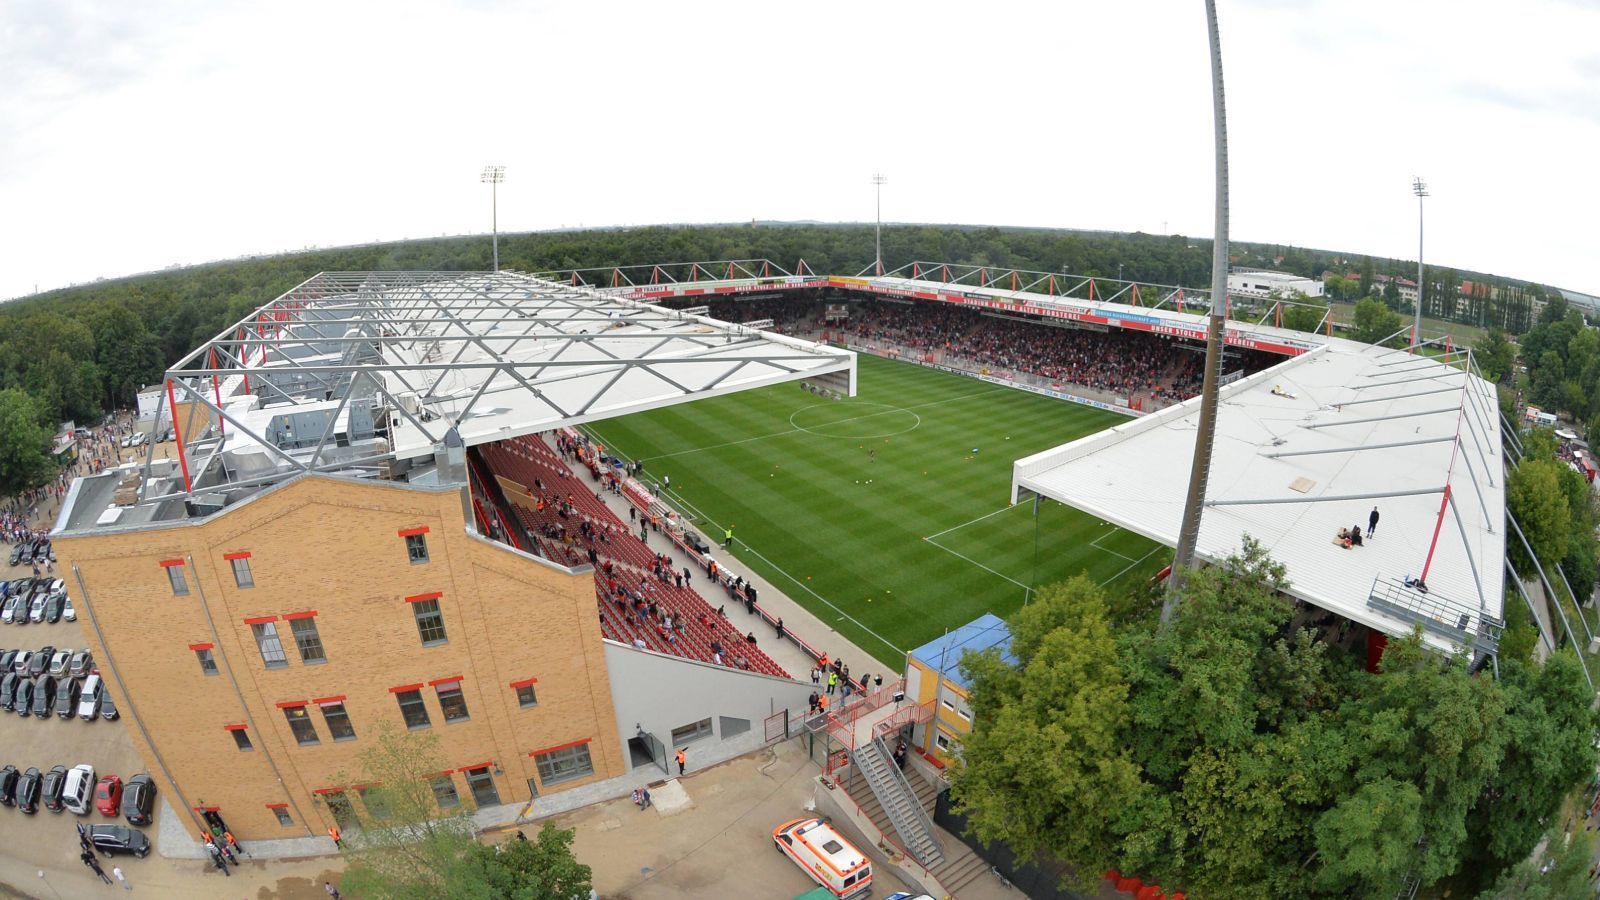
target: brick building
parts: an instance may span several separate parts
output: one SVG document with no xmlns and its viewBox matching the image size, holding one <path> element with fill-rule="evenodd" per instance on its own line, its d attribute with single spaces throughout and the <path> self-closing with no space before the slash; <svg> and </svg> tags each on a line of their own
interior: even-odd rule
<svg viewBox="0 0 1600 900">
<path fill-rule="evenodd" d="M 480 807 L 518 801 L 624 772 L 598 624 L 591 573 L 554 566 L 474 534 L 466 527 L 460 490 L 309 475 L 284 482 L 211 516 L 133 528 L 59 531 L 56 544 L 97 659 L 163 792 L 185 807 L 219 810 L 236 833 L 258 839 L 319 833 L 360 798 L 340 777 L 356 770 L 355 755 L 382 724 L 435 731 L 452 766 L 435 787 L 441 799 L 470 792 Z"/>
</svg>

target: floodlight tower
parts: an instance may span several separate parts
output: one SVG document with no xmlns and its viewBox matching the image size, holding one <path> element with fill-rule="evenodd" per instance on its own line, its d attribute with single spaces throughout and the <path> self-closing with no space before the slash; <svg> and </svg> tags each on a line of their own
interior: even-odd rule
<svg viewBox="0 0 1600 900">
<path fill-rule="evenodd" d="M 1414 320 L 1411 337 L 1410 352 L 1415 355 L 1418 342 L 1423 311 L 1424 272 L 1423 263 L 1423 201 L 1429 194 L 1428 187 L 1419 175 L 1413 182 L 1413 191 L 1419 201 L 1419 241 L 1417 295 Z"/>
<path fill-rule="evenodd" d="M 504 181 L 505 169 L 504 165 L 492 165 L 484 167 L 479 181 L 491 184 L 492 209 L 493 247 L 493 270 L 498 273 L 498 243 L 497 220 L 497 185 Z"/>
<path fill-rule="evenodd" d="M 873 174 L 871 181 L 875 185 L 876 193 L 875 259 L 875 275 L 881 276 L 884 271 L 881 250 L 881 188 L 887 181 L 886 175 L 878 174 Z"/>
<path fill-rule="evenodd" d="M 1194 565 L 1214 441 L 1225 320 L 1229 257 L 1228 228 L 1228 171 L 1223 72 L 1215 0 L 1205 0 L 1209 35 L 1213 96 L 1215 161 L 1215 227 L 1212 281 L 1202 393 L 1202 400 L 1189 486 L 1175 555 L 1160 621 L 1163 628 L 1170 623 L 1176 611 L 1186 576 Z"/>
</svg>

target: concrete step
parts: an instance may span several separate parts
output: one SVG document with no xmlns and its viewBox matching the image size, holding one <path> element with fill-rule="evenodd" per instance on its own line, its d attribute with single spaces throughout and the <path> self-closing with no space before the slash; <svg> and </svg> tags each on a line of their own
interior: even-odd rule
<svg viewBox="0 0 1600 900">
<path fill-rule="evenodd" d="M 990 868 L 987 862 L 963 845 L 962 851 L 932 872 L 946 890 L 955 894 L 979 877 Z"/>
</svg>

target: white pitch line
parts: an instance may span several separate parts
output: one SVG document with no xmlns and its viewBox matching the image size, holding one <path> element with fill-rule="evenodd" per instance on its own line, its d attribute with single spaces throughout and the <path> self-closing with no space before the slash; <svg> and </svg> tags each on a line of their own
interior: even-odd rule
<svg viewBox="0 0 1600 900">
<path fill-rule="evenodd" d="M 1131 563 L 1126 567 L 1100 584 L 1101 588 L 1119 578 L 1130 570 L 1137 566 L 1163 548 L 1161 545 L 1157 545 L 1139 559 Z"/>
<path fill-rule="evenodd" d="M 1015 507 L 1008 505 L 995 511 L 929 536 L 925 539 L 932 541 L 933 539 L 958 530 L 1008 511 Z"/>
<path fill-rule="evenodd" d="M 1030 590 L 1029 586 L 1012 578 L 962 554 L 928 539 L 927 542 L 980 568 L 1026 590 Z"/>
<path fill-rule="evenodd" d="M 793 428 L 786 431 L 757 436 L 740 440 L 726 442 L 687 450 L 661 454 L 649 458 L 651 461 L 698 453 L 756 441 L 789 434 L 799 433 L 801 429 Z"/>
<path fill-rule="evenodd" d="M 1137 562 L 1132 558 L 1103 546 L 1099 544 L 1099 540 L 1116 532 L 1114 530 L 1098 537 L 1089 545 L 1106 553 L 1132 562 Z"/>
</svg>

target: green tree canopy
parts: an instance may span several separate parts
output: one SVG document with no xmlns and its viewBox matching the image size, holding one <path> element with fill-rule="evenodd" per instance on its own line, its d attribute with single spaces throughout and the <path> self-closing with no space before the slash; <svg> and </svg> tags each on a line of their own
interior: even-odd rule
<svg viewBox="0 0 1600 900">
<path fill-rule="evenodd" d="M 1365 343 L 1374 344 L 1389 337 L 1401 329 L 1403 323 L 1399 315 L 1380 301 L 1372 298 L 1363 298 L 1356 303 L 1353 320 L 1349 333 L 1351 339 Z"/>
<path fill-rule="evenodd" d="M 38 406 L 28 394 L 18 389 L 0 390 L 0 496 L 10 496 L 47 483 L 56 470 L 56 464 L 50 453 L 53 430 L 45 425 Z"/>
</svg>

